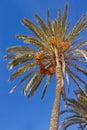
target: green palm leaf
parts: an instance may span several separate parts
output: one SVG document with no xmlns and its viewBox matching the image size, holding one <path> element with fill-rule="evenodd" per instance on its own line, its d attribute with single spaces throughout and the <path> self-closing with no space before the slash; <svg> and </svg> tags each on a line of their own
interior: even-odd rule
<svg viewBox="0 0 87 130">
<path fill-rule="evenodd" d="M 66 3 L 64 14 L 62 20 L 62 26 L 65 26 L 66 24 L 67 17 L 68 13 L 68 5 Z"/>
<path fill-rule="evenodd" d="M 17 38 L 23 39 L 26 43 L 30 43 L 35 45 L 40 48 L 42 48 L 46 46 L 45 43 L 34 37 L 31 37 L 27 36 L 20 34 L 22 35 L 17 35 Z"/>
<path fill-rule="evenodd" d="M 30 51 L 35 52 L 34 48 L 32 48 L 24 46 L 14 46 L 7 49 L 8 52 L 22 52 L 20 51 L 24 52 L 23 51 L 25 52 L 29 51 L 27 52 L 32 52 Z"/>
<path fill-rule="evenodd" d="M 47 78 L 46 83 L 43 88 L 42 97 L 41 96 L 42 100 L 44 96 L 46 92 L 46 90 L 47 89 L 49 82 L 50 84 L 51 78 L 52 76 L 48 75 Z"/>
<path fill-rule="evenodd" d="M 87 45 L 87 41 L 84 41 L 80 43 L 73 48 L 77 49 L 86 45 Z"/>
<path fill-rule="evenodd" d="M 25 72 L 36 66 L 36 62 L 32 62 L 34 63 L 29 63 L 21 67 L 12 74 L 9 80 L 9 81 L 13 82 L 12 81 Z M 11 69 L 13 66 L 10 66 Z"/>
<path fill-rule="evenodd" d="M 32 75 L 32 76 L 28 81 L 23 89 L 23 93 L 25 96 L 26 93 L 30 88 L 33 83 L 36 79 L 38 75 L 38 72 L 37 72 Z"/>
<path fill-rule="evenodd" d="M 46 36 L 44 35 L 42 30 L 34 24 L 29 20 L 28 19 L 24 19 L 22 22 L 25 26 L 29 28 L 39 39 L 47 40 Z"/>
<path fill-rule="evenodd" d="M 43 75 L 39 73 L 38 72 L 37 78 L 36 76 L 35 82 L 33 82 L 31 87 L 28 93 L 28 97 L 34 96 L 33 95 L 34 93 L 37 89 L 42 81 L 42 80 L 44 77 L 44 75 Z"/>
<path fill-rule="evenodd" d="M 80 90 L 76 91 L 75 92 L 77 99 L 78 100 L 74 99 L 67 99 L 67 103 L 66 106 L 67 104 L 67 109 L 60 112 L 62 113 L 59 114 L 65 114 L 63 113 L 68 112 L 71 114 L 68 116 L 64 119 L 62 124 L 61 127 L 65 128 L 65 129 L 74 124 L 79 124 L 81 126 L 82 130 L 83 130 L 83 127 L 85 129 L 87 125 L 87 98 L 86 94 L 84 90 L 78 89 Z"/>
<path fill-rule="evenodd" d="M 35 17 L 37 20 L 43 31 L 44 34 L 45 32 L 47 38 L 48 35 L 48 37 L 52 35 L 51 34 L 48 28 L 40 17 L 36 14 Z"/>
<path fill-rule="evenodd" d="M 10 69 L 11 69 L 16 66 L 30 60 L 34 59 L 35 55 L 34 53 L 28 53 L 30 52 L 26 53 L 22 56 L 20 56 L 20 57 L 16 59 L 11 61 L 12 62 L 8 62 L 10 63 L 8 64 Z"/>
<path fill-rule="evenodd" d="M 49 30 L 52 36 L 53 34 L 54 36 L 53 31 L 52 24 L 50 20 L 50 14 L 48 9 L 47 12 L 47 22 Z"/>
<path fill-rule="evenodd" d="M 70 41 L 74 40 L 74 39 L 85 27 L 87 22 L 87 18 L 85 14 L 80 18 L 80 19 L 73 29 L 72 30 L 67 37 L 67 40 Z"/>
<path fill-rule="evenodd" d="M 22 78 L 24 79 L 22 79 L 11 89 L 9 93 L 13 93 L 25 80 L 29 78 L 29 80 L 31 76 L 33 76 L 36 71 L 32 72 L 30 72 L 26 75 Z"/>
<path fill-rule="evenodd" d="M 87 70 L 83 69 L 81 66 L 71 63 L 69 64 L 74 67 L 76 69 L 81 72 L 85 75 L 87 76 Z"/>
<path fill-rule="evenodd" d="M 87 107 L 87 97 L 83 96 L 80 94 L 77 95 L 77 96 L 81 103 L 86 107 Z"/>
</svg>

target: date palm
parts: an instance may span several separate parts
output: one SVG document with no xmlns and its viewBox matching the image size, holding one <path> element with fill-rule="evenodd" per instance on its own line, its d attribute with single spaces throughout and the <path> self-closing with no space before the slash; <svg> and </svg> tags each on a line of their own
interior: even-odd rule
<svg viewBox="0 0 87 130">
<path fill-rule="evenodd" d="M 77 74 L 75 74 L 73 70 L 72 71 L 70 66 L 71 66 L 76 69 L 85 74 L 87 74 L 87 73 L 84 69 L 77 65 L 73 63 L 73 61 L 86 62 L 87 57 L 87 53 L 85 49 L 81 49 L 82 46 L 87 45 L 87 41 L 83 41 L 75 40 L 76 36 L 86 27 L 87 20 L 87 16 L 83 15 L 74 27 L 69 33 L 67 31 L 69 26 L 70 25 L 66 23 L 67 18 L 68 6 L 66 4 L 65 9 L 63 16 L 61 16 L 61 12 L 59 9 L 58 14 L 58 18 L 53 20 L 51 23 L 49 11 L 47 11 L 47 24 L 45 24 L 41 18 L 36 14 L 35 17 L 39 24 L 39 26 L 34 24 L 34 23 L 29 20 L 25 18 L 22 22 L 24 25 L 34 33 L 34 36 L 27 36 L 23 34 L 16 35 L 18 36 L 16 37 L 31 45 L 29 46 L 14 46 L 7 49 L 9 55 L 5 56 L 5 59 L 11 59 L 11 60 L 8 65 L 10 70 L 17 66 L 19 67 L 11 76 L 9 80 L 11 82 L 23 74 L 25 73 L 25 76 L 23 75 L 23 79 L 11 89 L 10 93 L 14 92 L 15 89 L 25 81 L 25 85 L 23 89 L 23 94 L 27 94 L 28 97 L 31 97 L 37 89 L 44 78 L 47 77 L 46 83 L 43 89 L 42 98 L 43 98 L 46 91 L 47 87 L 50 82 L 51 79 L 54 74 L 56 75 L 56 94 L 52 112 L 51 120 L 50 125 L 50 130 L 58 130 L 58 122 L 60 103 L 60 98 L 62 94 L 65 99 L 64 82 L 64 77 L 66 77 L 68 84 L 69 82 L 68 77 L 68 73 L 69 75 L 74 81 L 78 86 L 78 81 L 79 79 L 82 83 L 86 84 L 84 80 Z M 67 73 L 66 74 L 66 75 L 63 74 Z"/>
<path fill-rule="evenodd" d="M 60 113 L 62 114 L 66 112 L 70 113 L 70 115 L 64 119 L 62 126 L 64 129 L 65 129 L 74 124 L 78 124 L 81 126 L 77 128 L 80 128 L 78 129 L 86 130 L 87 128 L 87 91 L 84 91 L 81 89 L 79 91 L 75 92 L 77 99 L 78 100 L 72 99 L 67 99 L 67 104 L 66 104 L 68 108 Z M 86 89 L 87 90 L 87 86 Z"/>
</svg>

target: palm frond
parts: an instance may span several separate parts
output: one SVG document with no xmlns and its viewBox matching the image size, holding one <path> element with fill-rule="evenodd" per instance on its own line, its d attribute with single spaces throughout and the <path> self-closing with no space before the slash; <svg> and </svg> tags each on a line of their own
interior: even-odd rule
<svg viewBox="0 0 87 130">
<path fill-rule="evenodd" d="M 77 96 L 80 101 L 84 106 L 85 107 L 87 107 L 87 97 L 84 96 L 80 94 L 77 95 Z"/>
<path fill-rule="evenodd" d="M 28 56 L 30 52 L 31 53 L 37 52 L 36 51 L 36 50 L 32 48 L 23 46 L 14 46 L 12 47 L 11 47 L 7 49 L 8 53 L 8 55 L 4 56 L 5 61 L 6 60 L 10 58 L 16 59 L 22 57 L 22 56 L 27 54 Z"/>
<path fill-rule="evenodd" d="M 73 99 L 67 99 L 68 102 L 70 102 L 71 107 L 74 109 L 78 110 L 79 113 L 79 111 L 83 113 L 84 111 L 85 109 L 86 111 L 85 107 L 81 104 L 79 104 L 81 103 Z"/>
<path fill-rule="evenodd" d="M 72 74 L 73 76 L 84 84 L 86 85 L 87 84 L 86 81 L 81 78 L 79 77 L 81 76 L 79 76 L 68 68 L 68 72 Z"/>
<path fill-rule="evenodd" d="M 49 82 L 50 84 L 51 78 L 53 76 L 49 75 L 48 74 L 46 82 L 43 88 L 42 97 L 41 98 L 43 99 L 47 89 Z"/>
<path fill-rule="evenodd" d="M 87 40 L 85 41 L 84 41 L 75 46 L 74 49 L 79 49 L 79 48 L 84 46 L 87 45 Z"/>
<path fill-rule="evenodd" d="M 61 12 L 59 8 L 58 13 L 58 27 L 62 26 L 61 25 L 61 18 L 62 20 L 61 16 Z"/>
<path fill-rule="evenodd" d="M 84 88 L 79 88 L 79 89 L 74 91 L 75 95 L 77 96 L 79 93 L 84 96 L 87 97 L 87 92 L 82 89 Z"/>
<path fill-rule="evenodd" d="M 44 35 L 43 31 L 37 26 L 30 21 L 31 20 L 25 19 L 21 22 L 25 25 L 25 26 L 29 28 L 39 39 L 42 39 L 47 41 L 47 39 L 46 35 Z"/>
<path fill-rule="evenodd" d="M 33 95 L 34 93 L 37 89 L 42 81 L 42 80 L 44 77 L 44 75 L 39 73 L 38 74 L 38 75 L 35 80 L 35 82 L 33 82 L 31 87 L 28 93 L 28 97 L 34 96 Z"/>
<path fill-rule="evenodd" d="M 66 25 L 66 21 L 68 13 L 68 5 L 66 3 L 64 14 L 62 20 L 62 26 L 65 26 Z"/>
<path fill-rule="evenodd" d="M 76 69 L 81 72 L 85 75 L 87 76 L 87 70 L 83 69 L 81 66 L 74 64 L 70 62 L 70 65 L 74 67 Z"/>
<path fill-rule="evenodd" d="M 86 26 L 87 20 L 87 16 L 84 14 L 80 19 L 73 29 L 72 30 L 67 37 L 67 40 L 71 42 L 73 39 L 74 41 L 74 39 Z"/>
<path fill-rule="evenodd" d="M 37 20 L 39 24 L 43 31 L 44 34 L 45 32 L 47 38 L 48 35 L 48 37 L 52 35 L 51 34 L 49 30 L 48 29 L 48 28 L 40 17 L 36 14 L 35 17 Z"/>
<path fill-rule="evenodd" d="M 47 12 L 47 21 L 48 27 L 51 33 L 51 35 L 54 35 L 53 32 L 52 24 L 50 20 L 50 14 L 48 9 Z"/>
<path fill-rule="evenodd" d="M 9 58 L 14 58 L 14 60 L 16 56 L 17 58 L 17 53 L 16 55 L 14 54 L 9 54 L 4 56 L 4 60 L 11 59 Z"/>
<path fill-rule="evenodd" d="M 63 114 L 67 112 L 68 112 L 71 114 L 64 119 L 62 124 L 61 127 L 66 129 L 67 128 L 72 125 L 74 124 L 78 124 L 80 127 L 78 128 L 82 128 L 82 130 L 83 130 L 83 128 L 85 129 L 87 125 L 87 98 L 85 93 L 84 90 L 78 89 L 80 90 L 75 91 L 75 92 L 77 99 L 65 99 L 67 100 L 66 107 L 67 105 L 67 109 L 60 112 L 62 113 L 59 114 Z"/>
<path fill-rule="evenodd" d="M 7 52 L 22 52 L 20 51 L 24 52 L 22 51 L 26 52 L 29 51 L 27 52 L 32 52 L 30 51 L 35 52 L 35 50 L 36 49 L 25 46 L 13 46 L 9 48 L 7 48 Z"/>
<path fill-rule="evenodd" d="M 61 115 L 68 112 L 69 113 L 77 114 L 79 113 L 72 109 L 68 109 L 68 108 L 65 110 L 60 111 L 59 115 L 60 114 Z M 67 105 L 67 104 L 66 103 L 66 105 Z M 69 103 L 69 105 L 70 105 L 70 104 Z"/>
<path fill-rule="evenodd" d="M 58 35 L 58 31 L 59 33 L 58 26 L 56 18 L 53 22 L 53 33 L 56 38 Z"/>
<path fill-rule="evenodd" d="M 9 93 L 13 93 L 24 81 L 32 76 L 36 71 L 32 72 L 30 72 L 21 79 L 20 82 L 17 83 L 9 92 Z"/>
<path fill-rule="evenodd" d="M 40 48 L 44 48 L 47 47 L 45 43 L 38 39 L 34 37 L 27 36 L 22 34 L 18 35 L 17 34 L 17 38 L 23 39 L 26 43 L 30 43 L 34 45 L 35 45 Z"/>
<path fill-rule="evenodd" d="M 24 87 L 22 93 L 25 95 L 27 91 L 29 91 L 30 88 L 33 82 L 34 82 L 38 75 L 38 72 L 35 72 L 32 76 L 28 81 Z"/>
<path fill-rule="evenodd" d="M 80 53 L 81 53 L 86 60 L 87 60 L 87 51 L 83 50 L 79 50 L 81 49 L 77 50 L 76 51 Z"/>
<path fill-rule="evenodd" d="M 64 127 L 64 129 L 68 128 L 70 126 L 75 124 L 79 124 L 84 123 L 84 120 L 81 119 L 77 117 L 78 118 L 73 117 L 73 119 L 71 115 L 70 118 L 71 119 L 68 119 L 64 120 L 63 125 L 62 123 L 62 127 Z"/>
<path fill-rule="evenodd" d="M 35 62 L 31 62 L 33 63 L 28 63 L 24 65 L 14 72 L 11 76 L 9 80 L 11 82 L 19 76 L 25 72 L 36 66 L 38 64 Z M 14 66 L 9 67 L 12 68 Z"/>
<path fill-rule="evenodd" d="M 69 67 L 66 67 L 66 69 L 69 74 L 71 78 L 79 89 L 81 89 L 81 87 L 78 82 L 74 76 L 73 74 L 72 76 L 72 72 L 71 74 L 68 68 Z"/>
<path fill-rule="evenodd" d="M 66 4 L 64 13 L 62 19 L 62 39 L 65 40 L 65 38 L 66 36 L 65 37 L 68 27 L 69 29 L 69 23 L 67 26 L 66 23 L 68 12 L 68 5 Z"/>
<path fill-rule="evenodd" d="M 26 53 L 16 59 L 15 59 L 10 62 L 9 63 L 8 65 L 10 69 L 11 69 L 16 66 L 30 60 L 34 59 L 35 55 L 35 53 L 28 53 L 30 52 Z"/>
<path fill-rule="evenodd" d="M 57 24 L 55 19 L 56 26 L 55 27 L 56 32 L 55 30 L 56 34 L 56 36 L 59 43 L 63 41 L 65 36 L 65 32 L 67 32 L 65 30 L 66 26 L 64 24 L 62 27 L 62 22 L 64 21 L 62 21 L 64 18 L 62 20 L 60 8 L 58 11 L 58 17 L 57 22 Z"/>
</svg>

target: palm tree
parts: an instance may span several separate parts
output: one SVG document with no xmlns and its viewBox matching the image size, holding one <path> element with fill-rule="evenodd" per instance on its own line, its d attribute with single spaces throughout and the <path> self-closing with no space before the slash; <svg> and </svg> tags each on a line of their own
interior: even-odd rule
<svg viewBox="0 0 87 130">
<path fill-rule="evenodd" d="M 28 36 L 21 34 L 16 37 L 31 45 L 26 47 L 24 46 L 14 46 L 7 49 L 9 55 L 5 56 L 5 59 L 11 59 L 11 60 L 8 65 L 9 69 L 13 69 L 15 66 L 19 66 L 19 67 L 11 76 L 9 80 L 11 82 L 13 81 L 20 76 L 25 73 L 25 76 L 21 79 L 19 83 L 14 86 L 11 90 L 10 93 L 14 92 L 15 89 L 25 81 L 25 85 L 23 89 L 23 94 L 27 94 L 28 97 L 31 97 L 37 89 L 42 81 L 44 77 L 47 77 L 46 83 L 43 90 L 42 97 L 43 98 L 46 91 L 47 87 L 50 82 L 51 79 L 54 74 L 56 75 L 56 94 L 52 112 L 51 120 L 50 125 L 50 130 L 58 130 L 59 115 L 60 103 L 60 98 L 62 94 L 64 99 L 65 98 L 64 83 L 64 74 L 66 73 L 65 77 L 66 77 L 68 83 L 68 72 L 70 77 L 74 80 L 74 81 L 78 86 L 78 81 L 79 79 L 82 83 L 86 84 L 84 80 L 77 74 L 76 74 L 71 70 L 70 66 L 71 66 L 76 69 L 85 74 L 87 74 L 87 73 L 84 69 L 77 65 L 73 63 L 73 61 L 86 62 L 85 57 L 87 60 L 87 54 L 86 50 L 82 49 L 80 49 L 82 46 L 87 45 L 87 41 L 82 41 L 77 39 L 75 40 L 76 36 L 86 27 L 87 20 L 87 16 L 84 14 L 80 19 L 73 29 L 68 34 L 67 31 L 69 26 L 70 25 L 66 23 L 67 18 L 68 6 L 66 3 L 65 10 L 63 16 L 61 16 L 61 12 L 62 11 L 58 10 L 58 18 L 53 20 L 51 23 L 50 19 L 50 15 L 48 10 L 47 13 L 47 24 L 45 24 L 41 18 L 36 14 L 35 17 L 39 24 L 39 26 L 34 24 L 29 20 L 25 18 L 22 22 L 24 25 L 34 33 L 34 36 Z"/>
<path fill-rule="evenodd" d="M 63 111 L 62 110 L 60 114 L 62 114 L 66 112 L 70 113 L 70 115 L 64 119 L 62 126 L 64 129 L 65 129 L 74 124 L 78 124 L 81 126 L 77 128 L 80 128 L 82 130 L 87 130 L 87 87 L 86 85 L 86 90 L 85 91 L 81 89 L 80 90 L 76 92 L 75 90 L 75 92 L 77 99 L 78 100 L 72 99 L 67 99 L 67 105 L 66 103 L 67 109 Z"/>
</svg>

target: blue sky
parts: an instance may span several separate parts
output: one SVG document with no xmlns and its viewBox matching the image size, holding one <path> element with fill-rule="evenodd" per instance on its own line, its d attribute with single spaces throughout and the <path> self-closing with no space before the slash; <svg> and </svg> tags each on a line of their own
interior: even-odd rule
<svg viewBox="0 0 87 130">
<path fill-rule="evenodd" d="M 68 19 L 71 23 L 71 28 L 73 27 L 75 23 L 80 17 L 84 12 L 87 12 L 87 2 L 86 0 L 82 1 L 78 0 L 8 0 L 4 0 L 0 2 L 0 83 L 0 111 L 0 130 L 48 130 L 49 128 L 50 117 L 55 93 L 55 79 L 53 79 L 53 80 L 49 86 L 44 99 L 42 101 L 41 98 L 41 93 L 42 89 L 41 87 L 38 89 L 36 94 L 30 99 L 28 99 L 21 94 L 21 87 L 17 89 L 15 93 L 9 95 L 9 91 L 12 86 L 14 86 L 14 82 L 13 84 L 9 84 L 8 82 L 8 78 L 12 72 L 8 70 L 7 65 L 7 61 L 3 62 L 3 57 L 6 53 L 6 49 L 10 46 L 17 45 L 24 45 L 24 43 L 17 39 L 15 38 L 16 34 L 22 33 L 27 34 L 31 34 L 31 32 L 24 27 L 21 23 L 21 20 L 26 17 L 35 22 L 34 15 L 36 13 L 40 15 L 43 19 L 45 22 L 46 20 L 46 11 L 48 7 L 50 9 L 51 17 L 52 19 L 56 17 L 57 17 L 57 12 L 59 7 L 62 11 L 64 10 L 64 6 L 66 2 L 69 4 L 69 12 Z M 87 35 L 87 32 L 82 34 L 84 34 L 83 37 L 84 39 Z M 72 130 L 76 129 L 76 127 L 71 127 Z"/>
</svg>

